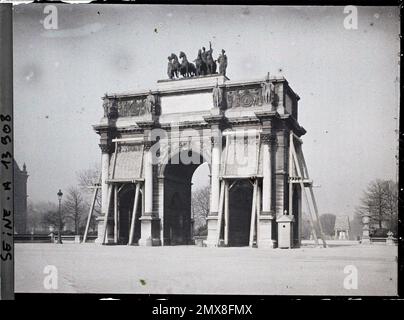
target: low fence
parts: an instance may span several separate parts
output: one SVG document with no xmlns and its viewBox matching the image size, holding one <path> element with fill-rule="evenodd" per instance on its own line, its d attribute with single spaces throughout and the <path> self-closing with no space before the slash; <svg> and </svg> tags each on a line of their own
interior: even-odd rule
<svg viewBox="0 0 404 320">
<path fill-rule="evenodd" d="M 388 239 L 387 237 L 370 237 L 370 242 L 373 243 L 386 243 Z M 395 244 L 399 243 L 398 242 L 398 239 L 396 238 L 392 238 L 391 241 Z"/>
<path fill-rule="evenodd" d="M 17 243 L 52 243 L 58 240 L 58 236 L 56 235 L 52 236 L 49 234 L 18 234 L 14 235 L 14 242 Z M 62 239 L 61 237 L 63 243 L 78 243 L 82 242 L 83 236 L 79 235 L 80 236 L 72 235 L 62 235 Z M 87 242 L 94 242 L 97 237 L 96 235 L 88 235 L 87 238 Z"/>
</svg>

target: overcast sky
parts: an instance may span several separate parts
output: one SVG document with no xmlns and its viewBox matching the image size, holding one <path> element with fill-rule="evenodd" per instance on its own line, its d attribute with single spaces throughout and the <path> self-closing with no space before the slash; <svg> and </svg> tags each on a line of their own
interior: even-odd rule
<svg viewBox="0 0 404 320">
<path fill-rule="evenodd" d="M 321 213 L 352 214 L 364 188 L 373 178 L 395 179 L 396 171 L 398 95 L 399 25 L 399 9 L 391 7 L 358 7 L 358 30 L 345 30 L 343 7 L 282 7 L 200 6 L 58 5 L 58 30 L 46 30 L 41 23 L 45 19 L 44 5 L 17 5 L 14 10 L 15 157 L 20 166 L 25 162 L 29 173 L 28 192 L 30 200 L 57 201 L 56 194 L 59 188 L 63 190 L 76 183 L 76 172 L 93 166 L 100 161 L 99 138 L 91 128 L 103 115 L 101 96 L 105 93 L 145 89 L 155 86 L 156 80 L 166 78 L 167 55 L 183 51 L 194 60 L 198 49 L 212 41 L 215 56 L 224 48 L 228 57 L 227 75 L 232 80 L 264 78 L 267 72 L 285 76 L 293 90 L 301 97 L 299 104 L 299 122 L 308 132 L 303 138 L 303 149 L 311 176 L 320 188 L 315 189 Z"/>
</svg>

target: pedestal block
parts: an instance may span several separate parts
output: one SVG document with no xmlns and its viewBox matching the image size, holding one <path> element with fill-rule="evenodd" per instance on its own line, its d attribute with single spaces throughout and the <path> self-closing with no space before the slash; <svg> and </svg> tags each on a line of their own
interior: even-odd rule
<svg viewBox="0 0 404 320">
<path fill-rule="evenodd" d="M 142 217 L 138 219 L 141 221 L 141 237 L 139 240 L 139 246 L 159 246 L 161 245 L 161 241 L 159 237 L 160 235 L 158 231 L 159 227 L 160 220 L 161 219 L 150 216 L 142 216 Z"/>
<path fill-rule="evenodd" d="M 206 246 L 209 247 L 217 247 L 217 232 L 218 232 L 217 228 L 218 220 L 218 216 L 208 216 L 207 218 L 208 234 L 206 242 Z"/>
<path fill-rule="evenodd" d="M 273 217 L 272 215 L 262 215 L 259 217 L 258 224 L 258 248 L 275 248 L 276 246 L 276 241 L 272 239 Z"/>
</svg>

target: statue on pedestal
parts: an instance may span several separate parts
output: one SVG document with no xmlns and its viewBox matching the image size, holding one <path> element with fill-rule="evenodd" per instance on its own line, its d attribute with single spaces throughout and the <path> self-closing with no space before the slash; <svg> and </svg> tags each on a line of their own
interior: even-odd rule
<svg viewBox="0 0 404 320">
<path fill-rule="evenodd" d="M 170 79 L 178 78 L 180 73 L 184 77 L 200 76 L 216 74 L 217 64 L 218 62 L 220 65 L 220 74 L 225 76 L 227 65 L 227 57 L 224 49 L 216 61 L 213 57 L 213 51 L 212 46 L 210 41 L 209 43 L 209 49 L 210 50 L 206 51 L 205 46 L 198 50 L 198 54 L 196 59 L 194 60 L 195 64 L 189 62 L 185 53 L 181 51 L 178 58 L 182 58 L 181 64 L 179 61 L 177 56 L 173 52 L 168 58 L 167 74 Z"/>
<path fill-rule="evenodd" d="M 156 103 L 156 99 L 154 95 L 152 93 L 150 89 L 149 92 L 149 93 L 146 99 L 146 105 L 145 103 L 146 109 L 146 111 L 149 113 L 154 114 L 155 112 Z"/>
<path fill-rule="evenodd" d="M 107 93 L 105 93 L 103 99 L 103 105 L 104 113 L 104 117 L 107 117 L 109 112 L 109 109 L 111 104 L 109 100 L 108 101 L 108 97 Z"/>
<path fill-rule="evenodd" d="M 210 50 L 206 51 L 205 56 L 206 54 L 206 58 L 207 72 L 209 74 L 215 74 L 216 72 L 216 68 L 217 68 L 215 60 L 213 58 L 212 53 L 213 55 L 213 50 L 211 44 L 211 42 L 209 42 L 210 46 Z"/>
<path fill-rule="evenodd" d="M 213 104 L 215 108 L 219 108 L 221 107 L 222 97 L 222 91 L 220 87 L 219 89 L 218 82 L 216 82 L 215 88 L 214 86 L 212 93 L 213 99 Z"/>
<path fill-rule="evenodd" d="M 218 57 L 217 61 L 219 64 L 219 74 L 225 76 L 226 76 L 227 60 L 227 56 L 225 55 L 225 51 L 226 50 L 222 49 L 222 54 Z"/>
<path fill-rule="evenodd" d="M 172 60 L 171 56 L 168 56 L 168 63 L 167 70 L 167 74 L 169 78 L 169 79 L 173 79 L 174 78 L 173 65 L 171 61 Z"/>
<path fill-rule="evenodd" d="M 262 93 L 263 103 L 266 104 L 270 104 L 272 105 L 274 98 L 274 93 L 275 87 L 271 81 L 270 83 L 269 76 L 269 72 L 264 83 L 261 84 L 262 89 Z"/>
</svg>

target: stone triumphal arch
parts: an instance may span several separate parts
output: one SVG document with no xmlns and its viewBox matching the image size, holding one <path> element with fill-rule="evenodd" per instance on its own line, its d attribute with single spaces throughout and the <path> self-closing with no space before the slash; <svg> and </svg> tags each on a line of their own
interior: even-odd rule
<svg viewBox="0 0 404 320">
<path fill-rule="evenodd" d="M 100 136 L 100 146 L 102 154 L 102 175 L 101 179 L 102 213 L 98 218 L 98 243 L 135 244 L 142 246 L 192 244 L 191 201 L 191 178 L 196 168 L 203 162 L 208 162 L 210 173 L 210 211 L 207 217 L 208 233 L 206 246 L 242 246 L 246 245 L 271 248 L 276 246 L 278 239 L 278 218 L 288 216 L 292 224 L 292 240 L 294 247 L 300 244 L 302 188 L 309 182 L 294 161 L 292 152 L 300 149 L 301 137 L 306 131 L 298 123 L 298 96 L 290 87 L 285 78 L 265 76 L 261 79 L 238 82 L 230 81 L 225 75 L 211 74 L 178 79 L 158 80 L 155 88 L 143 91 L 114 94 L 106 94 L 103 98 L 104 118 L 93 128 Z"/>
</svg>

